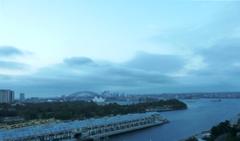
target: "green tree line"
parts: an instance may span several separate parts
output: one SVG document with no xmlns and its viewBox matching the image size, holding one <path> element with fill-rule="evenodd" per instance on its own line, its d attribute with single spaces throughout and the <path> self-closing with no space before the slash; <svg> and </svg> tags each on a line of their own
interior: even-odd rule
<svg viewBox="0 0 240 141">
<path fill-rule="evenodd" d="M 122 114 L 135 113 L 144 112 L 147 110 L 145 109 L 154 108 L 160 108 L 169 107 L 173 110 L 186 109 L 187 105 L 184 103 L 178 100 L 174 99 L 169 99 L 171 100 L 163 100 L 151 102 L 140 103 L 128 105 L 121 105 L 114 103 L 103 105 L 99 105 L 93 102 L 80 101 L 70 102 L 57 102 L 35 103 L 26 103 L 23 105 L 19 105 L 11 106 L 13 105 L 4 104 L 0 105 L 0 117 L 17 116 L 23 117 L 27 120 L 36 119 L 46 119 L 53 118 L 61 120 L 82 119 L 84 119 L 94 117 L 101 117 L 105 116 Z"/>
</svg>

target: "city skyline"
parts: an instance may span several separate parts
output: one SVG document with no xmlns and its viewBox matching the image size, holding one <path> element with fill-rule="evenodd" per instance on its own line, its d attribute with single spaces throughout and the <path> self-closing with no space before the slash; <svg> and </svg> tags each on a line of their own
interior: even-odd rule
<svg viewBox="0 0 240 141">
<path fill-rule="evenodd" d="M 239 18 L 240 1 L 173 1 L 169 2 L 151 1 L 107 1 L 103 2 L 99 1 L 46 1 L 16 1 L 0 0 L 0 83 L 1 89 L 13 89 L 18 93 L 23 92 L 31 96 L 47 97 L 45 96 L 57 96 L 83 90 L 102 91 L 107 90 L 134 93 L 159 93 L 229 91 L 240 91 L 239 79 L 240 61 L 240 22 Z"/>
</svg>

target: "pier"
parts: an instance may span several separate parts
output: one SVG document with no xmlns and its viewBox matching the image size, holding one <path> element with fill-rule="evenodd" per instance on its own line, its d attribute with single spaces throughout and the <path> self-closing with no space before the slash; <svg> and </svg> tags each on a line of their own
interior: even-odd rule
<svg viewBox="0 0 240 141">
<path fill-rule="evenodd" d="M 90 119 L 78 121 L 73 121 L 57 123 L 53 123 L 40 125 L 8 130 L 2 131 L 0 133 L 0 140 L 3 141 L 57 141 L 75 139 L 83 141 L 94 141 L 103 139 L 111 136 L 128 132 L 146 128 L 163 124 L 169 122 L 158 114 L 160 113 L 152 112 L 150 113 L 142 113 L 136 114 L 120 115 L 116 116 L 99 118 L 95 119 Z"/>
</svg>

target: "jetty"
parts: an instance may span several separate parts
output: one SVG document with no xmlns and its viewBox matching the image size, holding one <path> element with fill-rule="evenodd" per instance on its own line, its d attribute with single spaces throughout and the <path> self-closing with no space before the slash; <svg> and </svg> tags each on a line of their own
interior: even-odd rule
<svg viewBox="0 0 240 141">
<path fill-rule="evenodd" d="M 45 124 L 20 128 L 0 131 L 0 140 L 3 141 L 54 141 L 69 140 L 74 139 L 84 141 L 92 141 L 101 140 L 111 136 L 146 128 L 164 124 L 168 122 L 168 120 L 160 116 L 160 114 L 156 112 L 148 112 L 146 113 L 142 113 L 122 115 L 113 116 L 100 118 L 95 118 L 83 120 L 70 121 L 66 122 L 54 123 Z"/>
</svg>

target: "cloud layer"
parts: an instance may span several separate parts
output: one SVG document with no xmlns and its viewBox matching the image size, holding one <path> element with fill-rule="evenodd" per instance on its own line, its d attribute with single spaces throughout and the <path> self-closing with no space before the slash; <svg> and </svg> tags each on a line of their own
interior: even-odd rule
<svg viewBox="0 0 240 141">
<path fill-rule="evenodd" d="M 16 56 L 20 56 L 24 54 L 24 52 L 12 46 L 0 46 L 0 57 Z"/>
<path fill-rule="evenodd" d="M 9 46 L 0 46 L 0 70 L 0 74 L 3 73 L 1 70 L 15 71 L 22 70 L 28 67 L 27 66 L 25 63 L 23 63 L 19 62 L 16 58 L 15 60 L 14 57 L 23 57 L 25 55 L 24 51 L 21 50 L 15 47 Z"/>
<path fill-rule="evenodd" d="M 20 76 L 1 75 L 0 80 L 1 87 L 9 87 L 18 91 L 25 91 L 34 95 L 41 96 L 49 96 L 67 94 L 75 91 L 84 90 L 91 90 L 100 92 L 104 90 L 121 91 L 132 93 L 151 93 L 174 92 L 211 91 L 238 91 L 240 81 L 238 77 L 240 73 L 240 47 L 239 38 L 234 37 L 228 39 L 220 40 L 213 45 L 209 47 L 195 50 L 193 56 L 200 56 L 202 59 L 200 64 L 204 64 L 203 67 L 197 67 L 196 69 L 192 66 L 190 70 L 187 66 L 191 65 L 193 58 L 190 58 L 183 55 L 177 55 L 155 54 L 143 52 L 137 53 L 131 60 L 121 63 L 115 63 L 104 61 L 97 61 L 87 57 L 78 56 L 76 57 L 69 57 L 62 60 L 62 62 L 49 66 L 44 67 L 36 72 L 32 74 Z M 0 61 L 0 69 L 18 70 L 22 69 L 22 70 L 26 69 L 26 64 L 8 61 Z M 185 70 L 184 76 L 178 74 Z M 198 63 L 194 65 L 198 66 Z"/>
<path fill-rule="evenodd" d="M 12 83 L 10 82 L 14 81 L 17 88 L 21 90 L 27 89 L 33 93 L 46 93 L 46 95 L 50 93 L 55 94 L 64 94 L 80 90 L 88 90 L 101 91 L 105 90 L 122 91 L 135 93 L 144 92 L 155 92 L 157 87 L 163 86 L 176 83 L 174 79 L 168 72 L 172 72 L 177 71 L 184 66 L 184 61 L 180 59 L 175 62 L 173 61 L 179 57 L 175 56 L 171 56 L 152 54 L 144 53 L 136 55 L 131 61 L 123 63 L 118 64 L 109 62 L 96 62 L 89 58 L 83 57 L 76 57 L 68 58 L 64 59 L 62 63 L 43 68 L 34 74 L 26 76 L 17 77 L 13 77 L 7 82 Z M 151 62 L 151 64 L 145 66 L 146 62 Z M 167 65 L 166 66 L 166 62 L 172 62 Z"/>
<path fill-rule="evenodd" d="M 22 63 L 15 62 L 11 61 L 0 61 L 0 69 L 14 69 L 14 70 L 18 69 L 22 69 L 26 68 L 27 65 Z"/>
</svg>

